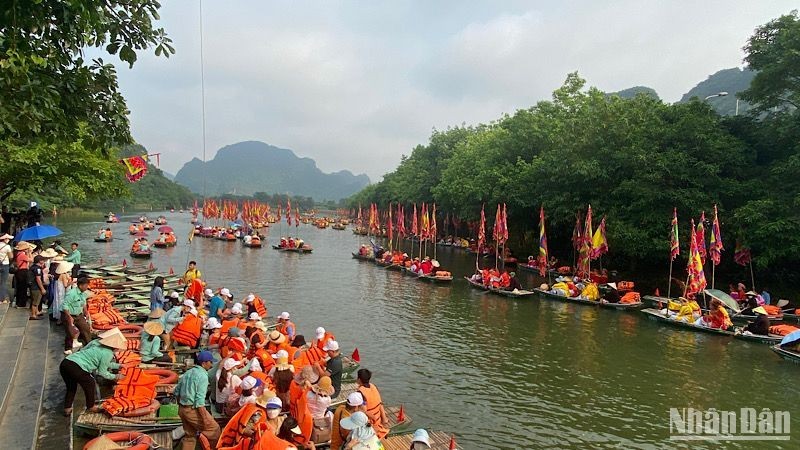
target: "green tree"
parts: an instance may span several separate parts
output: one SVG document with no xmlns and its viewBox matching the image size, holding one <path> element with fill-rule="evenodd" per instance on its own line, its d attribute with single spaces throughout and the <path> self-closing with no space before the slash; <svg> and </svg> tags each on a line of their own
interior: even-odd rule
<svg viewBox="0 0 800 450">
<path fill-rule="evenodd" d="M 112 147 L 131 142 L 127 107 L 118 87 L 115 68 L 101 59 L 86 61 L 83 54 L 86 48 L 102 48 L 132 66 L 137 58 L 137 51 L 155 47 L 155 54 L 168 56 L 174 51 L 163 29 L 154 27 L 153 22 L 158 19 L 159 2 L 155 0 L 76 0 L 65 2 L 60 0 L 4 1 L 0 7 L 0 155 L 4 161 L 16 161 L 14 167 L 4 168 L 4 176 L 0 180 L 0 197 L 6 198 L 17 189 L 35 188 L 38 182 L 35 178 L 30 181 L 21 175 L 29 172 L 28 165 L 49 162 L 46 152 L 52 151 L 51 145 L 60 150 L 76 143 L 87 152 L 113 160 Z M 71 161 L 77 167 L 98 162 L 85 158 Z M 94 190 L 95 184 L 89 183 L 84 191 L 86 195 L 109 192 Z M 116 172 L 98 172 L 97 177 L 116 177 Z M 59 171 L 41 165 L 43 173 Z M 15 157 L 9 152 L 24 152 L 25 157 Z"/>
<path fill-rule="evenodd" d="M 800 109 L 800 20 L 796 9 L 789 14 L 784 15 L 757 28 L 745 47 L 746 56 L 744 60 L 749 64 L 750 69 L 757 71 L 749 89 L 742 93 L 743 98 L 757 105 L 757 109 L 761 111 L 775 107 L 782 107 L 788 104 Z"/>
</svg>

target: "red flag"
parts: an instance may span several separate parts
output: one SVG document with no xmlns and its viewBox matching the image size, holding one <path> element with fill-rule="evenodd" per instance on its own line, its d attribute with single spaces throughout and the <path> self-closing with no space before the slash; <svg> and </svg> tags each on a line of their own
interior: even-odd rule
<svg viewBox="0 0 800 450">
<path fill-rule="evenodd" d="M 575 226 L 573 231 L 572 240 L 573 248 L 576 250 L 580 250 L 583 240 L 581 228 L 581 216 L 579 211 L 576 215 L 576 221 Z"/>
<path fill-rule="evenodd" d="M 437 234 L 436 211 L 436 207 L 435 202 L 433 206 L 433 211 L 431 216 L 431 220 L 430 237 L 433 243 L 437 241 Z"/>
<path fill-rule="evenodd" d="M 292 210 L 290 197 L 289 199 L 287 196 L 287 200 L 286 215 L 287 225 L 291 226 L 292 224 L 291 214 Z"/>
<path fill-rule="evenodd" d="M 122 266 L 125 267 L 127 266 L 127 263 L 126 259 L 123 259 Z"/>
<path fill-rule="evenodd" d="M 152 262 L 150 262 L 149 267 L 148 266 L 149 270 L 154 270 L 154 266 Z"/>
<path fill-rule="evenodd" d="M 299 208 L 295 208 L 295 226 L 298 227 L 300 222 L 300 217 Z"/>
<path fill-rule="evenodd" d="M 356 362 L 360 363 L 360 356 L 359 352 L 357 348 L 355 348 L 351 355 L 351 359 Z"/>
<path fill-rule="evenodd" d="M 680 254 L 679 241 L 678 226 L 677 211 L 675 207 L 673 213 L 673 218 L 671 223 L 670 246 L 670 255 L 672 262 Z"/>
<path fill-rule="evenodd" d="M 397 422 L 400 423 L 404 422 L 405 421 L 405 417 L 404 408 L 402 404 L 401 405 L 397 415 Z"/>
<path fill-rule="evenodd" d="M 457 450 L 457 445 L 453 434 L 451 437 L 449 444 L 449 450 Z"/>
<path fill-rule="evenodd" d="M 486 221 L 484 208 L 484 204 L 482 206 L 480 218 L 480 223 L 478 231 L 478 236 L 477 251 L 480 253 L 485 245 L 486 241 L 486 235 L 485 231 Z"/>
<path fill-rule="evenodd" d="M 750 263 L 752 258 L 750 249 L 744 246 L 741 242 L 737 239 L 734 254 L 734 261 L 740 265 L 745 266 Z"/>
<path fill-rule="evenodd" d="M 710 238 L 709 253 L 712 261 L 715 266 L 720 264 L 721 258 L 721 253 L 724 249 L 722 242 L 718 217 L 717 205 L 714 205 L 714 219 L 712 225 L 712 230 Z"/>
<path fill-rule="evenodd" d="M 503 209 L 502 230 L 501 228 L 502 239 L 501 243 L 505 243 L 508 239 L 509 235 L 508 233 L 507 218 L 507 210 L 506 205 L 507 204 L 503 203 Z"/>
<path fill-rule="evenodd" d="M 398 238 L 403 238 L 406 234 L 404 214 L 404 209 L 401 204 L 398 203 L 397 210 L 397 230 Z"/>
<path fill-rule="evenodd" d="M 174 275 L 174 270 L 172 266 L 171 266 L 169 270 L 169 275 Z"/>
<path fill-rule="evenodd" d="M 540 276 L 544 276 L 548 268 L 548 247 L 545 226 L 545 218 L 543 206 L 540 209 L 540 229 L 539 252 L 538 258 L 539 272 Z"/>
<path fill-rule="evenodd" d="M 413 213 L 411 225 L 411 232 L 413 236 L 418 236 L 419 231 L 418 228 L 417 222 L 418 218 L 417 213 L 417 208 L 416 203 L 414 203 L 413 208 Z"/>
<path fill-rule="evenodd" d="M 392 212 L 392 205 L 390 201 L 388 208 L 387 227 L 387 236 L 389 241 L 389 245 L 391 248 L 391 244 L 393 237 L 393 233 Z"/>
<path fill-rule="evenodd" d="M 356 223 L 358 227 L 362 227 L 363 226 L 362 211 L 361 205 L 359 204 L 357 216 Z"/>
<path fill-rule="evenodd" d="M 495 220 L 493 228 L 493 233 L 492 237 L 498 244 L 501 243 L 502 237 L 502 233 L 501 229 L 502 225 L 502 212 L 500 204 L 498 202 L 496 213 Z"/>
<path fill-rule="evenodd" d="M 704 265 L 706 261 L 707 252 L 705 241 L 705 214 L 703 210 L 695 231 L 693 229 L 694 238 L 696 242 L 699 255 Z"/>
</svg>

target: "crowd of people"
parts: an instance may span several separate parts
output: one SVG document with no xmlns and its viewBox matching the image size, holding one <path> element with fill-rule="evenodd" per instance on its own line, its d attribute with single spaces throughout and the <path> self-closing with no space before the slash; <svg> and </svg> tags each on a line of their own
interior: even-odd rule
<svg viewBox="0 0 800 450">
<path fill-rule="evenodd" d="M 297 237 L 293 237 L 289 236 L 290 237 L 281 237 L 279 243 L 279 248 L 298 248 L 296 249 L 304 248 L 305 244 L 303 239 Z"/>
<path fill-rule="evenodd" d="M 131 248 L 131 253 L 146 253 L 150 251 L 150 246 L 146 237 L 142 237 L 140 238 L 134 238 Z"/>
<path fill-rule="evenodd" d="M 7 233 L 0 236 L 0 301 L 7 304 L 10 300 L 13 308 L 29 308 L 31 320 L 42 320 L 45 315 L 45 310 L 49 309 L 52 320 L 60 321 L 60 311 L 59 307 L 67 289 L 74 284 L 73 279 L 80 272 L 81 256 L 78 243 L 71 243 L 72 252 L 67 252 L 58 240 L 44 249 L 41 242 L 35 243 L 22 241 L 12 244 L 13 236 Z M 8 278 L 13 274 L 11 286 L 15 295 L 12 302 L 8 288 Z"/>
<path fill-rule="evenodd" d="M 485 268 L 483 269 L 476 269 L 476 273 L 471 276 L 470 280 L 476 283 L 482 284 L 487 287 L 511 291 L 522 290 L 522 287 L 517 277 L 515 272 L 501 271 L 496 268 Z"/>
<path fill-rule="evenodd" d="M 186 291 L 165 293 L 163 276 L 155 278 L 151 291 L 149 316 L 143 327 L 139 352 L 143 363 L 175 363 L 175 349 L 182 347 L 197 349 L 192 367 L 180 376 L 174 391 L 184 432 L 182 448 L 194 448 L 198 436 L 203 435 L 213 448 L 314 449 L 316 444 L 329 442 L 334 449 L 377 449 L 388 431 L 388 421 L 379 390 L 372 381 L 372 372 L 362 368 L 356 374 L 357 391 L 349 394 L 344 403 L 331 411 L 332 400 L 341 394 L 344 360 L 334 334 L 322 327 L 316 328 L 312 339 L 306 341 L 287 311 L 278 315 L 275 329 L 270 330 L 264 321 L 269 317 L 266 302 L 254 292 L 237 301 L 226 287 L 214 291 L 207 286 L 193 260 L 182 278 L 186 283 Z M 116 381 L 121 375 L 113 373 L 121 367 L 114 359 L 115 352 L 128 348 L 124 336 L 115 328 L 100 334 L 99 339 L 91 340 L 90 326 L 85 319 L 88 304 L 93 294 L 87 278 L 81 276 L 69 290 L 62 307 L 69 317 L 66 327 L 65 358 L 60 368 L 67 390 L 63 412 L 70 415 L 78 384 L 83 387 L 90 410 L 99 411 L 95 403 L 94 375 Z M 221 430 L 207 406 L 231 419 Z M 71 338 L 81 339 L 82 344 L 73 344 Z"/>
</svg>

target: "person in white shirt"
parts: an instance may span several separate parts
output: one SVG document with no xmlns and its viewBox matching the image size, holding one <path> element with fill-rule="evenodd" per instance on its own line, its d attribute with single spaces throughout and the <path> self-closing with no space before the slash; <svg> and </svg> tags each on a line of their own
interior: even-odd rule
<svg viewBox="0 0 800 450">
<path fill-rule="evenodd" d="M 10 263 L 13 258 L 13 249 L 9 242 L 14 237 L 8 234 L 3 234 L 0 238 L 0 300 L 3 304 L 8 302 L 7 293 L 7 289 L 10 265 Z"/>
</svg>

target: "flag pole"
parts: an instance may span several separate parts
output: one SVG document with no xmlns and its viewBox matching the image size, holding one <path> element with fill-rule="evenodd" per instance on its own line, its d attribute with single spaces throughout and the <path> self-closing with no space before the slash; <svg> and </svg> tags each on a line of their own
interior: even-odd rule
<svg viewBox="0 0 800 450">
<path fill-rule="evenodd" d="M 754 276 L 752 260 L 752 256 L 751 256 L 749 264 L 750 265 L 751 283 L 751 287 L 754 292 L 755 292 L 755 287 Z"/>
<path fill-rule="evenodd" d="M 673 265 L 674 261 L 671 257 L 670 260 L 669 276 L 668 281 L 668 293 L 667 298 L 671 298 L 671 287 L 672 281 Z"/>
<path fill-rule="evenodd" d="M 716 288 L 715 287 L 715 270 L 716 264 L 713 264 L 713 260 L 712 262 L 712 289 Z"/>
</svg>

